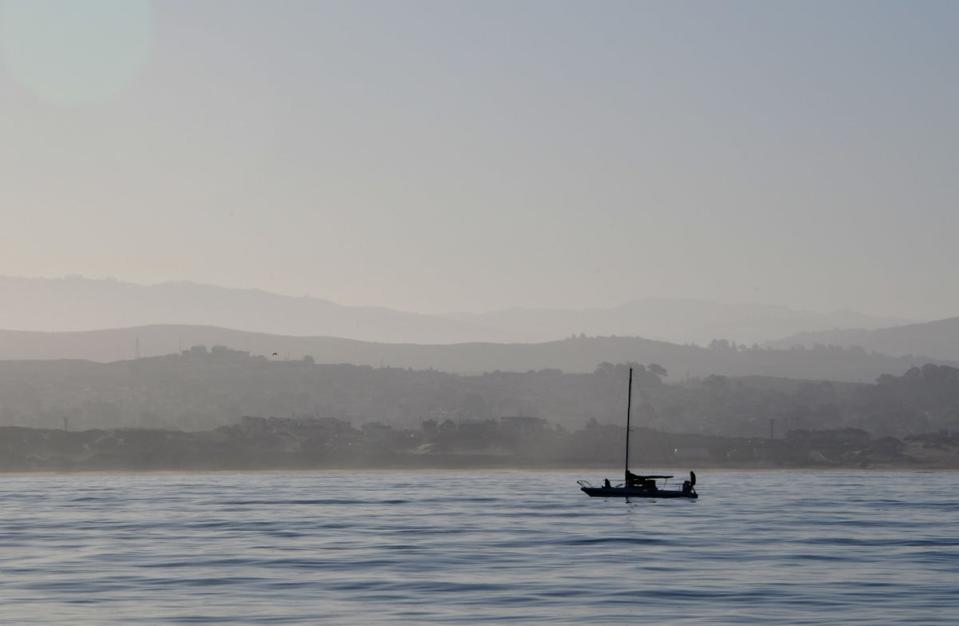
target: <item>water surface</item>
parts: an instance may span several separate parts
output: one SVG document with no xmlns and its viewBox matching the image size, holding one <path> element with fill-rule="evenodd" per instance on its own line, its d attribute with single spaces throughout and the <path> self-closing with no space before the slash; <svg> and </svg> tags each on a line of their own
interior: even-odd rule
<svg viewBox="0 0 959 626">
<path fill-rule="evenodd" d="M 959 500 L 956 473 L 796 472 L 700 472 L 699 501 L 624 501 L 589 498 L 577 490 L 576 478 L 602 479 L 601 473 L 471 472 L 383 472 L 5 475 L 0 494 L 0 622 L 12 624 L 227 623 L 233 624 L 520 623 L 583 624 L 955 624 L 959 618 Z"/>
</svg>

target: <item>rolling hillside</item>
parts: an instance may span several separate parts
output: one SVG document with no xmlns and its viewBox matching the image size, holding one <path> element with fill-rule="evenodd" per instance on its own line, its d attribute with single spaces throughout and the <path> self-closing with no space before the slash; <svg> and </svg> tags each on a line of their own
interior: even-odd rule
<svg viewBox="0 0 959 626">
<path fill-rule="evenodd" d="M 495 341 L 511 340 L 514 336 L 468 322 L 376 307 L 347 306 L 312 297 L 292 297 L 250 289 L 235 289 L 185 282 L 173 282 L 154 285 L 141 285 L 114 280 L 96 280 L 79 277 L 59 279 L 31 279 L 0 277 L 0 328 L 41 331 L 75 331 L 160 324 L 197 324 L 283 334 L 336 336 L 376 341 L 400 341 L 447 343 L 484 339 Z"/>
<path fill-rule="evenodd" d="M 926 357 L 894 357 L 857 350 L 776 350 L 772 349 L 738 350 L 727 346 L 711 349 L 689 345 L 681 345 L 633 337 L 583 337 L 535 344 L 473 343 L 443 345 L 375 343 L 328 337 L 303 337 L 264 334 L 201 326 L 155 325 L 143 327 L 68 333 L 42 333 L 19 331 L 0 331 L 0 360 L 76 359 L 106 362 L 175 353 L 195 345 L 213 346 L 218 345 L 284 360 L 297 360 L 309 355 L 317 362 L 440 370 L 459 373 L 556 369 L 572 372 L 592 372 L 600 362 L 622 362 L 659 363 L 668 369 L 673 379 L 714 374 L 739 376 L 752 375 L 859 382 L 873 381 L 881 374 L 899 375 L 911 367 L 929 362 Z"/>
<path fill-rule="evenodd" d="M 186 324 L 212 326 L 283 335 L 339 337 L 377 342 L 441 344 L 472 342 L 545 342 L 581 334 L 593 336 L 639 336 L 677 343 L 709 344 L 713 339 L 725 339 L 742 344 L 762 342 L 800 332 L 849 327 L 876 328 L 898 324 L 904 321 L 849 312 L 822 313 L 748 303 L 730 304 L 688 299 L 644 299 L 608 308 L 559 309 L 510 309 L 490 312 L 437 315 L 404 312 L 382 307 L 348 306 L 309 296 L 293 297 L 252 289 L 236 289 L 186 282 L 141 285 L 116 280 L 73 277 L 58 279 L 0 277 L 0 328 L 35 331 L 78 331 L 163 324 Z"/>
<path fill-rule="evenodd" d="M 959 317 L 873 330 L 856 329 L 838 330 L 823 332 L 804 332 L 770 343 L 772 347 L 787 348 L 794 346 L 803 346 L 810 347 L 816 345 L 859 346 L 867 350 L 893 355 L 924 355 L 943 360 L 959 360 Z"/>
<path fill-rule="evenodd" d="M 751 303 L 727 303 L 690 299 L 662 299 L 646 298 L 607 308 L 562 309 L 516 308 L 477 314 L 463 313 L 450 315 L 453 319 L 499 330 L 505 333 L 540 341 L 556 339 L 578 334 L 640 336 L 678 343 L 696 343 L 707 346 L 713 339 L 725 339 L 748 345 L 798 332 L 842 328 L 877 328 L 904 323 L 908 320 L 867 315 L 850 311 L 817 312 Z"/>
</svg>

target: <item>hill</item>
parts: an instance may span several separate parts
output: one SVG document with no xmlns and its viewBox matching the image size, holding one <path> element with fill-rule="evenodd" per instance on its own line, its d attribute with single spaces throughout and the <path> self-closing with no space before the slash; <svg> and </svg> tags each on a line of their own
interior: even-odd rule
<svg viewBox="0 0 959 626">
<path fill-rule="evenodd" d="M 477 314 L 466 313 L 450 314 L 452 319 L 492 328 L 533 341 L 545 341 L 579 334 L 600 335 L 641 336 L 669 342 L 707 344 L 717 338 L 748 344 L 758 343 L 802 331 L 855 327 L 860 328 L 878 328 L 906 322 L 902 319 L 872 316 L 849 311 L 839 311 L 823 313 L 750 303 L 723 303 L 691 299 L 641 299 L 611 308 L 562 309 L 516 308 Z"/>
<path fill-rule="evenodd" d="M 733 376 L 761 375 L 789 378 L 868 382 L 883 374 L 898 375 L 930 360 L 922 357 L 892 357 L 856 349 L 781 350 L 760 348 L 747 349 L 719 340 L 707 348 L 631 337 L 580 337 L 534 344 L 465 343 L 444 345 L 376 343 L 329 337 L 302 337 L 264 334 L 201 326 L 162 325 L 108 330 L 64 333 L 42 333 L 19 331 L 0 331 L 0 360 L 49 359 L 76 359 L 105 362 L 175 353 L 194 345 L 225 346 L 259 355 L 296 360 L 308 355 L 317 362 L 439 370 L 456 373 L 557 369 L 569 372 L 592 372 L 600 362 L 654 362 L 663 365 L 676 378 L 717 374 Z"/>
<path fill-rule="evenodd" d="M 513 336 L 468 322 L 377 307 L 347 306 L 312 297 L 291 297 L 253 289 L 235 289 L 185 282 L 171 282 L 154 285 L 141 285 L 114 280 L 97 280 L 80 277 L 57 279 L 33 279 L 0 277 L 0 328 L 41 331 L 75 331 L 156 324 L 198 324 L 284 334 L 337 336 L 375 341 L 443 343 L 469 341 L 479 338 L 492 341 L 511 340 Z"/>
<path fill-rule="evenodd" d="M 921 354 L 943 360 L 959 360 L 959 317 L 928 322 L 912 324 L 872 330 L 862 329 L 851 329 L 820 332 L 804 332 L 770 343 L 771 347 L 786 348 L 797 346 L 831 345 L 838 346 L 859 346 L 867 350 L 893 355 L 912 355 Z"/>
<path fill-rule="evenodd" d="M 291 297 L 253 289 L 235 289 L 185 282 L 140 285 L 116 280 L 73 277 L 58 279 L 0 277 L 0 328 L 37 331 L 79 331 L 163 324 L 188 324 L 214 326 L 281 335 L 338 337 L 377 342 L 440 344 L 471 342 L 544 342 L 580 334 L 639 336 L 680 343 L 708 343 L 715 338 L 750 344 L 799 332 L 845 327 L 878 328 L 903 321 L 848 312 L 820 313 L 753 304 L 726 304 L 695 300 L 644 299 L 611 308 L 561 309 L 512 309 L 492 312 L 431 315 L 398 311 L 381 307 L 346 306 L 314 297 Z"/>
<path fill-rule="evenodd" d="M 0 426 L 22 426 L 72 430 L 104 428 L 165 428 L 203 430 L 236 423 L 246 416 L 335 418 L 359 425 L 418 426 L 426 422 L 443 431 L 458 423 L 482 440 L 486 421 L 507 418 L 520 428 L 536 419 L 547 419 L 568 429 L 592 423 L 623 425 L 627 367 L 605 363 L 588 373 L 565 373 L 555 370 L 458 375 L 432 370 L 319 364 L 306 360 L 279 361 L 218 347 L 212 350 L 192 349 L 181 354 L 104 364 L 83 361 L 0 361 Z M 885 375 L 872 384 L 711 375 L 672 383 L 663 382 L 662 368 L 635 366 L 633 425 L 673 432 L 704 433 L 728 436 L 769 437 L 771 428 L 780 435 L 789 431 L 847 428 L 864 429 L 878 436 L 897 436 L 959 429 L 959 369 L 928 364 L 897 377 Z"/>
</svg>

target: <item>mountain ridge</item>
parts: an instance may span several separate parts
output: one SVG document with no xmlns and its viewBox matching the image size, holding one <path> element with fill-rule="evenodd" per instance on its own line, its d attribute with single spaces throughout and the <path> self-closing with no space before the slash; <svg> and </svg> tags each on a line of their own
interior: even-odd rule
<svg viewBox="0 0 959 626">
<path fill-rule="evenodd" d="M 78 331 L 164 324 L 206 325 L 282 335 L 341 337 L 373 342 L 447 344 L 470 342 L 544 342 L 580 334 L 640 336 L 676 343 L 707 344 L 718 337 L 742 344 L 762 343 L 799 332 L 854 326 L 883 327 L 902 320 L 848 312 L 817 313 L 778 306 L 746 303 L 732 304 L 690 299 L 645 298 L 610 307 L 591 307 L 579 309 L 515 308 L 481 313 L 430 314 L 399 311 L 387 307 L 342 305 L 324 298 L 276 294 L 259 288 L 230 288 L 187 281 L 167 281 L 148 286 L 111 279 L 93 279 L 76 276 L 61 278 L 16 278 L 0 276 L 0 328 L 36 331 Z"/>
<path fill-rule="evenodd" d="M 494 330 L 459 321 L 377 307 L 341 305 L 328 300 L 307 296 L 300 297 L 277 294 L 258 289 L 229 288 L 186 281 L 169 281 L 152 285 L 142 285 L 117 280 L 76 277 L 49 279 L 0 277 L 0 300 L 8 304 L 0 310 L 0 327 L 36 331 L 81 331 L 166 324 L 206 325 L 236 328 L 256 332 L 274 332 L 278 334 L 339 336 L 353 338 L 375 337 L 379 341 L 424 341 L 432 343 L 460 342 L 475 336 L 485 336 L 493 340 L 512 339 Z"/>
<path fill-rule="evenodd" d="M 73 359 L 106 362 L 177 353 L 193 346 L 221 346 L 284 360 L 308 357 L 317 362 L 439 370 L 456 373 L 558 369 L 570 372 L 591 372 L 602 362 L 621 363 L 631 361 L 664 365 L 674 379 L 689 376 L 727 375 L 732 376 L 761 375 L 800 379 L 870 382 L 882 374 L 899 375 L 911 368 L 930 362 L 950 363 L 920 356 L 890 356 L 854 349 L 783 350 L 777 349 L 740 349 L 727 342 L 718 342 L 711 348 L 657 341 L 638 337 L 577 337 L 542 343 L 493 343 L 475 342 L 455 344 L 378 343 L 331 337 L 301 337 L 258 333 L 207 326 L 183 325 L 155 325 L 117 329 L 60 333 L 0 330 L 0 360 L 40 360 Z"/>
<path fill-rule="evenodd" d="M 854 346 L 895 356 L 922 354 L 938 359 L 959 360 L 959 316 L 926 322 L 909 324 L 878 329 L 840 329 L 829 331 L 813 332 L 809 331 L 800 333 L 769 343 L 770 347 L 785 348 L 796 346 L 832 345 L 847 347 Z"/>
<path fill-rule="evenodd" d="M 815 328 L 821 330 L 852 326 L 875 328 L 912 321 L 900 318 L 875 316 L 844 310 L 825 312 L 794 309 L 785 306 L 750 303 L 725 303 L 692 298 L 641 298 L 611 307 L 588 307 L 577 309 L 563 309 L 539 307 L 515 307 L 482 313 L 449 313 L 448 318 L 499 328 L 508 332 L 524 334 L 540 341 L 577 334 L 604 335 L 610 334 L 637 335 L 675 343 L 707 344 L 714 339 L 725 339 L 743 344 L 764 343 L 771 337 L 785 336 L 779 331 L 785 328 L 801 328 L 804 332 Z"/>
</svg>

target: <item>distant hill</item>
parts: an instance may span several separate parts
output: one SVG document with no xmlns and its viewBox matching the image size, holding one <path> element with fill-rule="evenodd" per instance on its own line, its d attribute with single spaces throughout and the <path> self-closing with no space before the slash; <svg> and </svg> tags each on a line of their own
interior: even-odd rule
<svg viewBox="0 0 959 626">
<path fill-rule="evenodd" d="M 907 320 L 874 317 L 852 312 L 821 313 L 754 304 L 727 304 L 695 300 L 644 299 L 611 308 L 559 309 L 513 309 L 483 313 L 461 313 L 438 315 L 410 313 L 379 307 L 346 306 L 318 298 L 284 296 L 253 289 L 233 289 L 187 282 L 140 285 L 116 280 L 75 277 L 56 279 L 0 277 L 0 328 L 37 331 L 78 331 L 163 324 L 205 325 L 284 335 L 341 337 L 366 341 L 438 344 L 472 342 L 547 342 L 583 333 L 592 336 L 639 336 L 677 343 L 707 344 L 713 339 L 726 339 L 742 344 L 762 342 L 800 332 L 840 328 L 878 328 L 902 323 Z"/>
<path fill-rule="evenodd" d="M 558 369 L 570 372 L 592 372 L 600 362 L 657 362 L 669 370 L 673 379 L 716 374 L 736 376 L 757 375 L 857 382 L 872 381 L 882 374 L 900 375 L 911 367 L 931 361 L 922 357 L 894 357 L 857 350 L 811 350 L 737 349 L 722 341 L 712 348 L 676 344 L 633 337 L 583 337 L 533 344 L 466 343 L 445 345 L 376 343 L 336 338 L 273 335 L 202 326 L 158 325 L 144 327 L 67 333 L 43 333 L 19 331 L 0 331 L 0 360 L 51 359 L 80 359 L 105 362 L 175 353 L 195 345 L 224 346 L 266 356 L 276 353 L 279 360 L 297 360 L 309 355 L 318 362 L 441 370 L 458 373 Z"/>
<path fill-rule="evenodd" d="M 346 306 L 317 298 L 284 296 L 253 289 L 233 289 L 187 282 L 172 282 L 153 285 L 141 285 L 109 279 L 97 280 L 79 277 L 59 279 L 33 279 L 0 277 L 0 328 L 41 331 L 75 331 L 160 324 L 199 324 L 294 335 L 318 335 L 344 337 L 374 341 L 444 343 L 471 341 L 480 338 L 491 341 L 512 340 L 513 336 L 467 322 L 376 307 Z"/>
<path fill-rule="evenodd" d="M 589 308 L 576 310 L 517 308 L 478 314 L 465 313 L 449 314 L 452 319 L 498 329 L 534 340 L 546 341 L 576 334 L 642 336 L 670 342 L 707 344 L 714 339 L 727 339 L 738 343 L 751 344 L 802 331 L 855 327 L 862 328 L 878 328 L 910 321 L 897 318 L 879 317 L 848 311 L 823 313 L 750 303 L 725 303 L 688 299 L 642 299 L 611 308 Z"/>
<path fill-rule="evenodd" d="M 821 332 L 804 332 L 770 343 L 771 347 L 786 348 L 794 346 L 803 346 L 810 347 L 816 345 L 859 346 L 867 350 L 893 355 L 915 355 L 920 354 L 943 360 L 959 360 L 959 317 L 955 317 L 936 321 L 898 326 L 873 330 L 859 329 L 836 330 Z"/>
<path fill-rule="evenodd" d="M 620 430 L 615 439 L 622 441 L 627 366 L 604 363 L 589 373 L 565 373 L 552 369 L 523 372 L 495 372 L 478 375 L 457 375 L 436 370 L 313 363 L 309 359 L 280 361 L 224 348 L 188 350 L 181 354 L 102 364 L 88 361 L 0 361 L 0 426 L 27 426 L 74 431 L 96 428 L 171 428 L 201 430 L 240 422 L 244 416 L 334 418 L 371 426 L 367 434 L 383 441 L 398 440 L 411 444 L 408 434 L 383 428 L 382 424 L 420 426 L 442 438 L 456 430 L 450 420 L 462 423 L 458 440 L 472 440 L 479 447 L 495 447 L 496 435 L 488 429 L 503 418 L 525 432 L 542 418 L 570 427 L 609 424 Z M 928 364 L 869 384 L 756 377 L 713 376 L 663 383 L 661 368 L 635 366 L 634 390 L 633 426 L 679 432 L 768 438 L 772 429 L 781 436 L 790 431 L 847 428 L 864 429 L 878 436 L 955 431 L 959 425 L 959 369 Z M 549 428 L 530 442 L 530 451 L 561 433 Z M 0 466 L 9 455 L 11 442 L 0 439 Z M 283 437 L 273 442 L 283 448 L 300 448 L 295 441 Z M 740 460 L 754 458 L 748 447 Z M 645 435 L 636 442 L 642 448 Z"/>
</svg>

